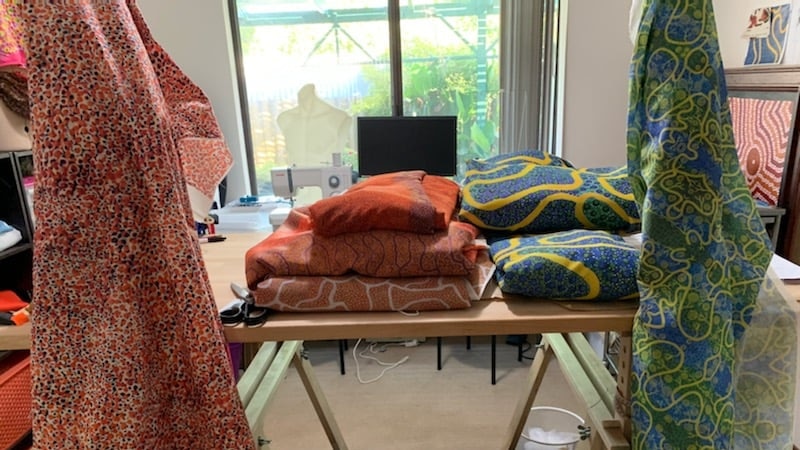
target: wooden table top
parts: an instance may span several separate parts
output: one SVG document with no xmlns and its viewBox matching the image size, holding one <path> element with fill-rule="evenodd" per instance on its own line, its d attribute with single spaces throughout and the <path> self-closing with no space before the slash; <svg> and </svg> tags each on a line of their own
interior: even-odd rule
<svg viewBox="0 0 800 450">
<path fill-rule="evenodd" d="M 475 302 L 471 308 L 463 310 L 421 312 L 413 316 L 396 312 L 335 312 L 313 313 L 274 313 L 262 327 L 226 327 L 226 335 L 231 342 L 253 342 L 295 340 L 324 340 L 366 337 L 385 338 L 401 336 L 471 336 L 501 334 L 526 334 L 565 331 L 630 330 L 636 307 L 636 302 L 619 302 L 602 306 L 584 303 L 567 303 L 525 299 L 490 300 Z M 223 307 L 235 299 L 229 288 L 231 281 L 244 286 L 244 253 L 267 235 L 249 233 L 228 235 L 228 239 L 222 243 L 202 244 L 211 283 L 218 306 Z"/>
<path fill-rule="evenodd" d="M 405 336 L 419 336 L 423 337 L 528 334 L 554 332 L 621 331 L 630 330 L 636 310 L 636 301 L 603 303 L 583 302 L 562 302 L 514 298 L 479 300 L 470 309 L 450 311 L 431 311 L 412 316 L 395 312 L 374 312 L 274 313 L 262 327 L 226 327 L 226 335 L 231 342 L 253 342 L 295 340 L 322 340 L 367 337 L 375 338 Z M 230 290 L 231 281 L 244 286 L 244 255 L 247 250 L 267 236 L 267 232 L 228 234 L 226 241 L 201 244 L 214 295 L 218 306 L 223 308 L 236 298 Z M 0 349 L 10 350 L 28 348 L 30 344 L 30 323 L 20 327 L 0 327 Z M 800 284 L 790 284 L 785 286 L 789 296 L 800 300 Z"/>
</svg>

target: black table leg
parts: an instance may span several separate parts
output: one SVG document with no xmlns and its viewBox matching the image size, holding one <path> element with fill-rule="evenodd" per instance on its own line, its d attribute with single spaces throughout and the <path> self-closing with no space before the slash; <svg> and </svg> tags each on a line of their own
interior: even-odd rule
<svg viewBox="0 0 800 450">
<path fill-rule="evenodd" d="M 492 335 L 491 340 L 491 384 L 494 385 L 496 384 L 496 335 Z"/>
<path fill-rule="evenodd" d="M 437 370 L 441 370 L 442 368 L 442 356 L 441 358 L 442 350 L 442 337 L 437 337 Z"/>
<path fill-rule="evenodd" d="M 345 362 L 344 353 L 346 349 L 347 345 L 347 341 L 345 340 L 340 340 L 338 341 L 339 345 L 339 357 L 340 371 L 341 375 L 345 375 Z"/>
</svg>

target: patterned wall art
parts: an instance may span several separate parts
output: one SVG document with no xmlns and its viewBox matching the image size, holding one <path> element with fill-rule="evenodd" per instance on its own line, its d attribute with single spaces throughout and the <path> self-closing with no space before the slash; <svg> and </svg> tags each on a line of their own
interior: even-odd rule
<svg viewBox="0 0 800 450">
<path fill-rule="evenodd" d="M 756 201 L 775 206 L 778 202 L 784 170 L 795 99 L 780 98 L 778 93 L 771 97 L 765 94 L 758 96 L 739 96 L 743 93 L 732 92 L 729 99 L 737 151 L 746 181 Z"/>
</svg>

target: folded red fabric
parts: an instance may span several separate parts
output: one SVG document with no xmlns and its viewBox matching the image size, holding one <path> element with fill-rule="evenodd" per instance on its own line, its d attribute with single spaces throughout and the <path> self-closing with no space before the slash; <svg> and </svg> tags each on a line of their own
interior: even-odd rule
<svg viewBox="0 0 800 450">
<path fill-rule="evenodd" d="M 0 312 L 14 312 L 24 308 L 29 305 L 28 303 L 23 301 L 16 293 L 10 290 L 0 290 Z"/>
<path fill-rule="evenodd" d="M 456 212 L 459 203 L 461 188 L 459 184 L 447 178 L 433 175 L 426 175 L 422 181 L 423 188 L 430 201 L 434 207 L 436 212 L 435 219 L 435 230 L 443 230 L 447 228 L 453 216 Z"/>
<path fill-rule="evenodd" d="M 459 186 L 446 178 L 428 175 L 423 171 L 401 171 L 373 176 L 353 186 L 343 194 L 318 201 L 310 206 L 310 215 L 315 233 L 324 236 L 334 236 L 338 234 L 374 230 L 393 230 L 427 234 L 446 229 L 454 211 L 458 198 Z"/>
</svg>

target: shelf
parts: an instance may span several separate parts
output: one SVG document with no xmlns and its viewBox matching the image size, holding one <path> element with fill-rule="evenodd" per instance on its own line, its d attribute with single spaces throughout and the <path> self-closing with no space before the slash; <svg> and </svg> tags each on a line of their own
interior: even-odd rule
<svg viewBox="0 0 800 450">
<path fill-rule="evenodd" d="M 0 289 L 4 290 L 8 289 L 23 293 L 30 297 L 33 287 L 32 275 L 33 233 L 33 225 L 29 203 L 23 180 L 24 176 L 32 176 L 34 172 L 32 152 L 28 149 L 9 153 L 0 152 L 0 199 L 0 220 L 21 233 L 21 239 L 14 245 L 0 251 Z"/>
<path fill-rule="evenodd" d="M 32 244 L 28 243 L 22 243 L 9 248 L 2 251 L 0 251 L 0 260 L 31 249 L 33 248 Z"/>
<path fill-rule="evenodd" d="M 29 209 L 25 195 L 21 172 L 22 163 L 17 159 L 22 158 L 31 158 L 26 152 L 18 152 L 14 153 L 0 153 L 0 198 L 4 198 L 0 205 L 0 219 L 23 234 L 21 243 L 31 244 L 32 240 L 32 229 L 29 217 Z"/>
<path fill-rule="evenodd" d="M 0 326 L 0 350 L 16 350 L 29 349 L 31 346 L 31 324 L 29 322 L 19 326 Z"/>
</svg>

